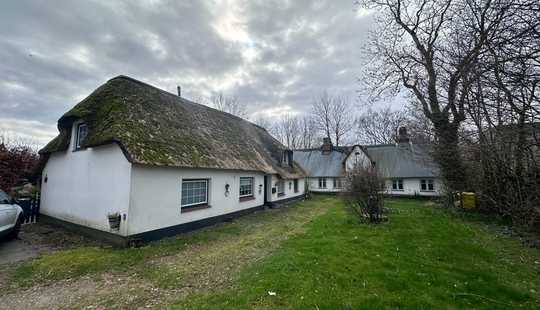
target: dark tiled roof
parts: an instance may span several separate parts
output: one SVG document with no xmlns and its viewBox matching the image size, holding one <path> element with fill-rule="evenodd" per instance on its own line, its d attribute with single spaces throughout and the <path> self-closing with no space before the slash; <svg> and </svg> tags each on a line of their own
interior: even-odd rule
<svg viewBox="0 0 540 310">
<path fill-rule="evenodd" d="M 438 166 L 434 162 L 429 153 L 429 148 L 424 145 L 411 144 L 404 146 L 397 146 L 393 144 L 387 145 L 373 145 L 365 147 L 372 161 L 374 161 L 377 168 L 383 177 L 390 178 L 434 177 L 438 177 L 440 174 Z"/>
<path fill-rule="evenodd" d="M 293 168 L 280 165 L 279 160 L 285 147 L 260 127 L 238 117 L 187 100 L 149 85 L 125 76 L 120 76 L 110 80 L 61 117 L 58 122 L 60 134 L 39 152 L 46 158 L 51 152 L 64 151 L 68 148 L 71 132 L 70 128 L 75 120 L 82 119 L 89 125 L 89 133 L 82 146 L 90 147 L 112 143 L 118 143 L 131 163 L 160 166 L 229 169 L 278 173 L 284 178 L 304 176 L 302 169 L 296 163 Z"/>
</svg>

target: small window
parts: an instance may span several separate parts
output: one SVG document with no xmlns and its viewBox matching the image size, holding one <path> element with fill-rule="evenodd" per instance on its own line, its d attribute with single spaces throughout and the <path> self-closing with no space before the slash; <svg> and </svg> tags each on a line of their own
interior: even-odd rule
<svg viewBox="0 0 540 310">
<path fill-rule="evenodd" d="M 208 180 L 204 179 L 191 179 L 189 180 L 183 180 L 182 183 L 181 203 L 181 207 L 189 207 L 199 205 L 208 204 Z"/>
<path fill-rule="evenodd" d="M 403 180 L 401 179 L 393 179 L 392 182 L 392 190 L 401 191 L 403 190 Z"/>
<path fill-rule="evenodd" d="M 292 182 L 289 181 L 288 185 L 289 183 L 289 190 L 293 189 L 292 188 Z"/>
<path fill-rule="evenodd" d="M 432 179 L 421 179 L 420 183 L 421 189 L 421 191 L 434 191 L 434 183 Z"/>
<path fill-rule="evenodd" d="M 252 177 L 240 177 L 240 197 L 246 197 L 253 196 L 253 190 L 254 178 Z"/>
<path fill-rule="evenodd" d="M 281 180 L 277 182 L 277 192 L 278 196 L 283 196 L 285 191 L 285 185 L 283 180 Z"/>
<path fill-rule="evenodd" d="M 326 178 L 320 178 L 318 179 L 319 187 L 320 188 L 326 188 Z"/>
<path fill-rule="evenodd" d="M 297 193 L 299 192 L 298 179 L 294 179 L 294 192 Z"/>
<path fill-rule="evenodd" d="M 77 127 L 76 137 L 75 144 L 75 149 L 77 150 L 81 149 L 82 142 L 83 142 L 87 135 L 88 131 L 87 125 L 84 123 L 80 123 Z"/>
<path fill-rule="evenodd" d="M 341 188 L 342 188 L 342 179 L 340 178 L 334 178 L 333 181 L 333 187 L 338 189 Z"/>
</svg>

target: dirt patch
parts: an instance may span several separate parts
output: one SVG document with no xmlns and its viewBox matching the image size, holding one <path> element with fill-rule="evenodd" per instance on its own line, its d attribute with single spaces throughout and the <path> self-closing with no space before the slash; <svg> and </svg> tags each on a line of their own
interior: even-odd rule
<svg viewBox="0 0 540 310">
<path fill-rule="evenodd" d="M 146 308 L 165 305 L 169 302 L 184 298 L 194 293 L 230 287 L 243 269 L 268 256 L 279 247 L 282 242 L 291 236 L 302 232 L 305 228 L 305 224 L 328 210 L 328 206 L 318 204 L 312 207 L 288 207 L 263 211 L 240 218 L 231 223 L 226 223 L 204 229 L 214 234 L 214 238 L 188 246 L 172 255 L 153 259 L 124 273 L 111 275 L 106 273 L 55 282 L 49 285 L 39 285 L 0 296 L 0 304 L 12 310 L 33 308 L 44 309 L 82 308 L 86 309 L 135 308 Z M 68 247 L 77 243 L 58 235 L 59 243 Z"/>
</svg>

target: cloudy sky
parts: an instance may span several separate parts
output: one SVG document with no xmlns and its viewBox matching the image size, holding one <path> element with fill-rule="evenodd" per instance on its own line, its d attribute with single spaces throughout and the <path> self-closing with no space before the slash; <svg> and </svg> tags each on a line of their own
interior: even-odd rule
<svg viewBox="0 0 540 310">
<path fill-rule="evenodd" d="M 294 0 L 271 1 L 267 0 L 253 1 L 230 0 L 226 1 L 167 1 L 163 0 L 133 1 L 2 1 L 0 8 L 0 130 L 7 131 L 45 143 L 56 134 L 56 122 L 62 114 L 107 80 L 118 75 L 127 75 L 172 92 L 176 92 L 176 85 L 181 85 L 184 97 L 194 99 L 207 97 L 220 91 L 247 103 L 251 118 L 263 117 L 277 117 L 283 113 L 306 113 L 314 96 L 325 90 L 355 98 L 359 85 L 357 81 L 363 63 L 359 48 L 365 43 L 372 18 L 371 14 L 356 7 L 353 0 L 303 1 Z"/>
</svg>

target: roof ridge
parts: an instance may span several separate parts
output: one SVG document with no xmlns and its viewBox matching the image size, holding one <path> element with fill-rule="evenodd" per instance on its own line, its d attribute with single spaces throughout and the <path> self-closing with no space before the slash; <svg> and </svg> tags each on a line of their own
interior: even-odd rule
<svg viewBox="0 0 540 310">
<path fill-rule="evenodd" d="M 149 87 L 161 92 L 167 95 L 172 96 L 177 100 L 180 100 L 185 103 L 197 105 L 207 109 L 214 110 L 214 111 L 228 115 L 255 126 L 268 132 L 265 128 L 250 121 L 241 117 L 235 115 L 215 108 L 204 104 L 193 101 L 177 95 L 168 91 L 147 83 L 125 75 L 119 75 L 112 78 L 107 81 L 107 83 L 114 80 L 127 80 L 134 83 L 138 84 L 142 86 Z"/>
</svg>

